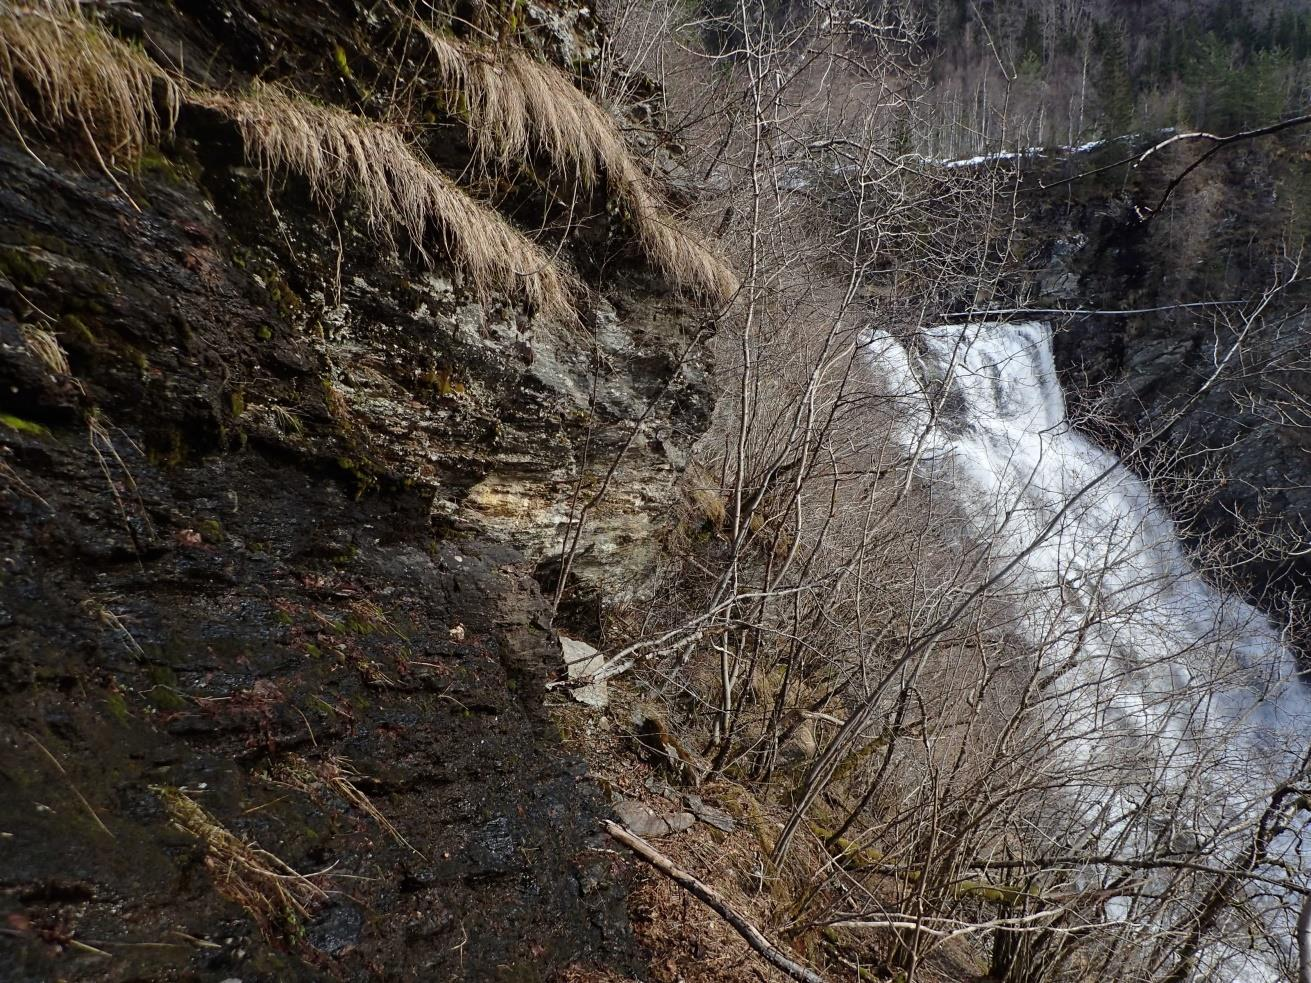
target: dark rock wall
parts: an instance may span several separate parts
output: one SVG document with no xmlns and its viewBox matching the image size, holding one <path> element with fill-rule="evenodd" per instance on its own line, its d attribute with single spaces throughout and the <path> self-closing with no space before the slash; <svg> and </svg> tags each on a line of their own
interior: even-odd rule
<svg viewBox="0 0 1311 983">
<path fill-rule="evenodd" d="M 294 176 L 269 187 L 247 164 L 235 130 L 195 108 L 118 188 L 74 147 L 39 144 L 40 162 L 7 134 L 0 143 L 0 906 L 0 980 L 552 979 L 572 965 L 640 972 L 611 858 L 594 840 L 605 800 L 561 742 L 544 705 L 544 680 L 559 673 L 559 648 L 535 572 L 552 570 L 572 501 L 588 502 L 620 448 L 628 448 L 579 545 L 570 594 L 640 589 L 673 516 L 674 481 L 710 410 L 703 316 L 636 265 L 600 219 L 584 223 L 568 250 L 594 290 L 574 328 L 547 323 L 502 298 L 473 299 L 450 272 L 369 239 L 352 209 L 324 210 Z M 388 90 L 394 28 L 373 6 L 326 2 L 253 4 L 226 1 L 110 7 L 117 29 L 217 85 L 263 73 L 364 112 Z M 224 893 L 199 841 L 170 824 L 165 790 L 179 788 L 231 832 L 314 878 L 330 897 L 265 927 Z M 586 73 L 600 38 L 585 10 L 528 5 L 525 34 L 552 57 Z M 287 775 L 342 767 L 396 833 L 334 785 L 288 781 Z M 24 338 L 33 325 L 56 335 L 72 373 L 51 372 Z M 457 127 L 436 122 L 429 153 L 454 167 L 469 161 Z M 504 208 L 550 207 L 522 172 L 500 200 Z"/>
</svg>

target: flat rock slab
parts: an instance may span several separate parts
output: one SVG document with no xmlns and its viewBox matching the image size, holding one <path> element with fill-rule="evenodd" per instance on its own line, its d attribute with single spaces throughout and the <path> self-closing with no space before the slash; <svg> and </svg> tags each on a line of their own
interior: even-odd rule
<svg viewBox="0 0 1311 983">
<path fill-rule="evenodd" d="M 725 832 L 733 832 L 736 827 L 736 822 L 728 813 L 718 808 L 705 803 L 699 796 L 688 794 L 683 797 L 684 803 L 688 810 L 700 821 Z"/>
<path fill-rule="evenodd" d="M 568 678 L 574 680 L 586 679 L 596 674 L 605 664 L 605 658 L 597 649 L 585 642 L 560 635 L 559 637 L 563 652 L 563 658 Z M 571 696 L 580 703 L 598 709 L 604 709 L 609 703 L 607 682 L 602 680 L 567 690 Z"/>
<path fill-rule="evenodd" d="M 697 819 L 689 812 L 680 812 L 663 816 L 655 812 L 645 804 L 631 800 L 622 800 L 614 806 L 615 813 L 623 824 L 633 833 L 646 838 L 657 838 L 683 832 L 690 828 Z"/>
</svg>

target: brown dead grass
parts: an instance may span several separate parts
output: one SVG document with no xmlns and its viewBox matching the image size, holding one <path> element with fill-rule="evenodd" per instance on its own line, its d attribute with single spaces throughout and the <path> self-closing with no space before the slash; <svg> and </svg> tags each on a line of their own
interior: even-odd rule
<svg viewBox="0 0 1311 983">
<path fill-rule="evenodd" d="M 363 201 L 372 233 L 392 243 L 403 230 L 426 258 L 425 237 L 436 228 L 447 253 L 481 294 L 502 290 L 522 297 L 533 309 L 572 322 L 576 283 L 543 251 L 489 207 L 474 200 L 428 161 L 398 126 L 370 121 L 333 107 L 316 104 L 278 85 L 257 85 L 244 96 L 219 93 L 179 82 L 137 47 L 123 41 L 84 15 L 77 0 L 29 0 L 0 7 L 0 115 L 21 142 L 27 132 L 73 131 L 84 137 L 105 171 L 136 162 L 145 148 L 170 132 L 183 99 L 221 111 L 239 125 L 250 157 L 270 175 L 289 170 L 304 175 L 320 200 L 334 203 L 350 192 Z M 509 162 L 537 150 L 590 187 L 602 182 L 629 219 L 644 254 L 671 282 L 711 304 L 723 307 L 737 290 L 737 280 L 723 262 L 672 218 L 650 179 L 631 156 L 613 119 L 560 71 L 515 48 L 495 56 L 444 37 L 420 24 L 446 85 L 462 94 L 473 142 L 486 162 Z"/>
<path fill-rule="evenodd" d="M 29 0 L 0 5 L 0 110 L 7 125 L 21 141 L 25 131 L 74 130 L 87 139 L 103 164 L 122 159 L 133 161 L 173 123 L 179 101 L 179 87 L 142 50 L 119 39 L 83 16 L 75 0 Z M 166 110 L 161 117 L 154 96 L 158 85 Z"/>
<path fill-rule="evenodd" d="M 739 284 L 725 263 L 672 217 L 650 180 L 633 158 L 613 117 L 579 88 L 559 68 L 537 61 L 522 49 L 511 48 L 494 54 L 443 35 L 421 22 L 415 22 L 428 43 L 443 83 L 459 97 L 452 102 L 456 112 L 466 115 L 471 142 L 484 162 L 504 164 L 522 159 L 538 150 L 558 169 L 569 171 L 588 187 L 604 182 L 609 193 L 626 212 L 645 255 L 669 280 L 715 306 L 727 305 Z"/>
<path fill-rule="evenodd" d="M 21 142 L 26 132 L 76 131 L 86 139 L 105 170 L 134 163 L 146 148 L 171 130 L 182 99 L 217 110 L 237 122 L 250 156 L 270 174 L 287 169 L 304 175 L 320 200 L 334 202 L 351 192 L 364 203 L 371 232 L 390 243 L 403 230 L 424 256 L 426 236 L 435 228 L 449 256 L 480 294 L 501 290 L 521 297 L 537 310 L 572 322 L 574 285 L 548 256 L 496 212 L 472 199 L 413 147 L 399 127 L 370 121 L 336 108 L 318 105 L 277 85 L 258 85 L 245 95 L 223 94 L 177 81 L 138 48 L 118 38 L 84 15 L 76 0 L 30 0 L 26 3 L 0 6 L 0 114 Z M 158 86 L 166 110 L 161 114 L 155 95 Z"/>
<path fill-rule="evenodd" d="M 533 59 L 525 50 L 512 48 L 494 54 L 455 40 L 419 22 L 419 29 L 429 44 L 442 81 L 465 99 L 462 106 L 476 150 L 488 164 L 519 160 L 539 148 L 558 169 L 576 174 L 583 183 L 591 186 L 598 179 L 598 168 L 611 169 L 629 155 L 621 136 L 606 112 L 572 84 L 563 72 Z"/>
<path fill-rule="evenodd" d="M 727 306 L 740 286 L 737 278 L 726 264 L 680 227 L 662 205 L 650 186 L 650 182 L 631 159 L 618 181 L 620 198 L 627 206 L 642 249 L 650 261 L 669 279 L 715 306 Z"/>
<path fill-rule="evenodd" d="M 197 839 L 206 852 L 204 862 L 219 892 L 245 909 L 255 920 L 267 937 L 274 938 L 291 933 L 311 914 L 314 907 L 328 899 L 327 892 L 307 876 L 299 873 L 271 853 L 241 839 L 225 828 L 183 790 L 160 786 L 157 791 L 174 826 Z"/>
<path fill-rule="evenodd" d="M 391 821 L 378 809 L 357 784 L 364 778 L 347 759 L 331 754 L 314 763 L 296 755 L 292 754 L 287 756 L 270 775 L 271 781 L 297 790 L 313 797 L 326 790 L 343 799 L 356 809 L 368 816 L 389 835 L 399 843 L 422 858 L 423 854 L 408 841 Z"/>
<path fill-rule="evenodd" d="M 55 335 L 49 331 L 33 325 L 21 325 L 20 332 L 26 346 L 33 356 L 55 377 L 68 377 L 71 373 L 70 366 L 66 354 Z"/>
<path fill-rule="evenodd" d="M 369 228 L 379 237 L 392 242 L 402 230 L 427 258 L 423 245 L 430 229 L 437 229 L 448 254 L 480 293 L 502 290 L 522 296 L 533 308 L 564 320 L 572 318 L 572 285 L 551 258 L 492 209 L 475 201 L 427 160 L 397 126 L 366 120 L 338 108 L 317 104 L 278 85 L 258 84 L 247 94 L 237 97 L 214 93 L 194 94 L 194 100 L 224 114 L 239 126 L 250 157 L 270 176 L 290 170 L 304 177 L 319 200 L 332 204 L 353 193 L 364 205 Z"/>
</svg>

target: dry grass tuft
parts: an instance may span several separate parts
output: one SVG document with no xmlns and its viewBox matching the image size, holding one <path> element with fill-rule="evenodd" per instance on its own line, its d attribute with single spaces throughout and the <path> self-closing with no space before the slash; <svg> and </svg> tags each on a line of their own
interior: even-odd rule
<svg viewBox="0 0 1311 983">
<path fill-rule="evenodd" d="M 572 296 L 578 289 L 551 258 L 493 210 L 475 201 L 432 165 L 397 126 L 369 121 L 332 107 L 315 104 L 277 85 L 257 85 L 248 95 L 234 96 L 180 84 L 143 52 L 85 17 L 77 0 L 32 0 L 0 7 L 0 112 L 20 141 L 25 131 L 75 130 L 85 138 L 108 175 L 112 166 L 133 162 L 172 127 L 183 98 L 223 112 L 239 125 L 250 156 L 270 174 L 287 169 L 304 175 L 320 200 L 335 202 L 351 191 L 363 200 L 372 232 L 390 241 L 402 229 L 422 253 L 429 228 L 437 228 L 447 252 L 479 293 L 503 290 L 523 297 L 534 309 L 572 322 Z M 602 182 L 632 223 L 645 256 L 671 281 L 715 306 L 727 304 L 738 284 L 724 263 L 672 219 L 650 180 L 630 155 L 614 120 L 559 70 L 515 49 L 496 55 L 445 38 L 421 24 L 445 84 L 461 94 L 474 143 L 485 162 L 508 162 L 536 150 L 592 187 Z"/>
<path fill-rule="evenodd" d="M 295 934 L 314 906 L 327 900 L 329 895 L 310 878 L 297 872 L 271 853 L 245 842 L 222 826 L 185 792 L 175 788 L 158 787 L 153 790 L 160 796 L 174 826 L 197 839 L 205 849 L 205 864 L 221 894 L 238 904 L 251 914 L 268 938 L 284 933 Z"/>
<path fill-rule="evenodd" d="M 372 233 L 391 241 L 403 229 L 422 253 L 430 227 L 438 229 L 448 253 L 481 294 L 498 289 L 522 296 L 535 310 L 573 321 L 572 285 L 548 256 L 494 211 L 474 201 L 426 160 L 395 126 L 371 122 L 339 109 L 314 104 L 278 86 L 259 85 L 247 96 L 231 96 L 176 82 L 144 53 L 83 16 L 78 0 L 31 0 L 27 4 L 0 5 L 0 113 L 21 141 L 25 131 L 75 130 L 86 138 L 104 169 L 138 160 L 144 149 L 172 128 L 181 99 L 222 111 L 239 125 L 249 153 L 269 173 L 288 168 L 306 176 L 319 199 L 334 201 L 353 191 L 364 201 Z M 166 110 L 162 116 L 155 101 L 155 85 L 162 88 Z"/>
<path fill-rule="evenodd" d="M 286 169 L 304 176 L 318 199 L 332 204 L 351 191 L 364 203 L 371 231 L 385 239 L 392 240 L 402 230 L 421 251 L 430 226 L 438 229 L 448 253 L 480 293 L 498 289 L 520 294 L 534 309 L 565 319 L 572 318 L 572 285 L 545 253 L 493 210 L 474 201 L 424 157 L 396 126 L 369 121 L 337 108 L 316 104 L 277 85 L 259 85 L 241 98 L 215 93 L 196 93 L 193 99 L 230 117 L 240 128 L 250 157 L 269 175 Z"/>
<path fill-rule="evenodd" d="M 442 81 L 459 96 L 452 108 L 466 115 L 470 138 L 481 158 L 488 163 L 506 163 L 520 160 L 538 150 L 558 168 L 570 170 L 586 186 L 595 186 L 604 178 L 609 193 L 627 211 L 645 255 L 668 279 L 712 304 L 722 306 L 728 302 L 739 286 L 730 269 L 697 238 L 679 226 L 664 206 L 651 181 L 634 160 L 614 119 L 558 68 L 538 61 L 519 48 L 493 54 L 456 41 L 416 22 L 430 46 Z"/>
<path fill-rule="evenodd" d="M 630 159 L 618 182 L 621 201 L 627 206 L 641 246 L 650 261 L 669 279 L 716 306 L 727 306 L 740 286 L 737 277 L 722 260 L 680 227 L 662 206 L 650 185 L 650 181 Z"/>
<path fill-rule="evenodd" d="M 120 158 L 135 160 L 144 148 L 172 126 L 179 101 L 179 89 L 141 49 L 122 41 L 82 15 L 77 0 L 30 0 L 26 3 L 0 4 L 0 112 L 21 141 L 24 129 L 48 130 L 70 128 L 81 132 L 104 165 Z M 154 99 L 156 83 L 161 87 L 167 109 L 163 118 Z"/>
<path fill-rule="evenodd" d="M 375 823 L 400 844 L 421 857 L 423 853 L 414 847 L 359 788 L 357 782 L 364 778 L 347 759 L 332 754 L 314 763 L 296 755 L 288 755 L 270 777 L 273 782 L 293 788 L 313 797 L 318 790 L 325 788 L 371 818 Z"/>
<path fill-rule="evenodd" d="M 438 72 L 443 82 L 450 88 L 462 91 L 467 81 L 467 60 L 466 48 L 462 43 L 437 31 L 421 20 L 416 18 L 411 22 L 428 43 Z"/>
<path fill-rule="evenodd" d="M 608 114 L 576 87 L 562 71 L 533 59 L 525 50 L 512 48 L 494 54 L 453 40 L 420 23 L 420 31 L 428 41 L 444 84 L 465 97 L 458 107 L 466 112 L 470 135 L 478 153 L 489 163 L 520 160 L 539 148 L 555 166 L 574 172 L 585 184 L 592 185 L 598 178 L 598 167 L 611 170 L 629 155 L 621 135 Z"/>
<path fill-rule="evenodd" d="M 50 331 L 31 325 L 21 325 L 20 329 L 25 345 L 34 357 L 55 377 L 67 377 L 72 373 L 65 353 L 56 336 Z"/>
</svg>

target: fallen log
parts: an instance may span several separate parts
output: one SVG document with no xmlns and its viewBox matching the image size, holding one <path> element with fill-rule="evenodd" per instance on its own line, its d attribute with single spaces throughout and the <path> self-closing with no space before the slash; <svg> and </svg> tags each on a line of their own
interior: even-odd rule
<svg viewBox="0 0 1311 983">
<path fill-rule="evenodd" d="M 773 966 L 800 983 L 825 983 L 823 977 L 786 956 L 769 942 L 761 932 L 731 907 L 717 891 L 676 866 L 666 857 L 654 849 L 648 842 L 617 823 L 603 820 L 603 826 L 610 836 L 628 848 L 643 861 L 674 881 L 705 904 L 732 926 L 757 953 Z"/>
</svg>

